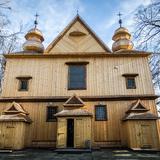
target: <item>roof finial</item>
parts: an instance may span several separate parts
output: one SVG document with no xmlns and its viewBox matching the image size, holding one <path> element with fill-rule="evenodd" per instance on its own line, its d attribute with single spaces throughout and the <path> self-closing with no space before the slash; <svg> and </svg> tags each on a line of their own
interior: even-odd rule
<svg viewBox="0 0 160 160">
<path fill-rule="evenodd" d="M 121 28 L 122 26 L 122 21 L 121 17 L 122 15 L 119 11 L 119 14 L 117 14 L 119 17 L 119 24 Z"/>
<path fill-rule="evenodd" d="M 78 17 L 79 15 L 79 6 L 77 4 L 77 10 L 76 11 Z"/>
<path fill-rule="evenodd" d="M 79 15 L 79 10 L 77 8 L 77 15 Z"/>
<path fill-rule="evenodd" d="M 35 18 L 34 25 L 35 23 L 35 28 L 37 28 L 38 22 L 37 20 L 39 15 L 36 13 Z"/>
</svg>

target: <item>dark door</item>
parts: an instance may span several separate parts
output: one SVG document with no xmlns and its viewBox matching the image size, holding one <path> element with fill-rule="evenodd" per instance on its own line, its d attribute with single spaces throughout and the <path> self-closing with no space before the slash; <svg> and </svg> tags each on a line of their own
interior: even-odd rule
<svg viewBox="0 0 160 160">
<path fill-rule="evenodd" d="M 67 147 L 74 147 L 74 119 L 67 119 Z"/>
</svg>

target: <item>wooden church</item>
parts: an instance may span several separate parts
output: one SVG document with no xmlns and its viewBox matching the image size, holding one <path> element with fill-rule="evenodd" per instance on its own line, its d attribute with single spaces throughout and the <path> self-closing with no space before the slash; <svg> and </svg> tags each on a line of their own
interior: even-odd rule
<svg viewBox="0 0 160 160">
<path fill-rule="evenodd" d="M 44 39 L 41 31 L 37 29 L 37 25 L 25 35 L 26 41 L 23 45 L 23 51 L 4 55 L 6 59 L 6 65 L 3 86 L 3 90 L 0 99 L 0 149 L 12 149 L 17 150 L 29 147 L 64 148 L 90 148 L 115 147 L 126 147 L 137 150 L 145 149 L 152 150 L 159 150 L 159 138 L 158 116 L 155 101 L 157 97 L 154 92 L 148 61 L 150 53 L 134 50 L 131 40 L 131 35 L 127 29 L 120 26 L 113 35 L 113 42 L 112 51 L 107 47 L 84 21 L 78 14 L 72 21 L 50 44 L 45 50 L 42 43 Z"/>
</svg>

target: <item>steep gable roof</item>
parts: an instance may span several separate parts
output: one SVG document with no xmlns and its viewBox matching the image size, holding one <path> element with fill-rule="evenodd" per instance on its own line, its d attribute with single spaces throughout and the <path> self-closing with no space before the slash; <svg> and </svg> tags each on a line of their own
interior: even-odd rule
<svg viewBox="0 0 160 160">
<path fill-rule="evenodd" d="M 0 114 L 0 121 L 3 122 L 22 122 L 31 123 L 32 121 L 28 115 L 29 113 L 24 110 L 22 106 L 19 103 L 13 102 L 11 104 L 10 103 L 3 112 L 1 116 Z"/>
<path fill-rule="evenodd" d="M 136 102 L 132 103 L 129 109 L 126 113 L 135 112 L 147 112 L 148 110 L 140 100 L 139 98 Z"/>
<path fill-rule="evenodd" d="M 73 31 L 68 34 L 73 37 L 75 36 L 82 37 L 86 35 L 85 30 L 86 30 L 97 43 L 99 46 L 100 47 L 102 48 L 100 51 L 101 53 L 103 48 L 103 51 L 104 52 L 111 52 L 110 50 L 100 39 L 92 30 L 84 21 L 78 14 L 65 29 L 59 34 L 51 44 L 47 47 L 45 52 L 46 54 L 51 52 L 51 51 L 63 38 L 66 34 L 72 27 L 74 25 L 75 25 L 76 22 L 79 22 L 84 28 L 84 30 L 82 31 Z M 71 42 L 72 45 L 75 42 Z M 60 48 L 61 48 L 61 46 L 57 46 Z"/>
<path fill-rule="evenodd" d="M 139 98 L 136 102 L 132 103 L 129 109 L 126 113 L 126 114 L 123 118 L 122 120 L 124 121 L 129 120 L 156 120 L 158 118 L 156 114 L 155 116 L 154 114 L 149 112 L 149 111 L 140 100 Z"/>
<path fill-rule="evenodd" d="M 63 105 L 66 106 L 80 106 L 78 107 L 84 106 L 84 102 L 75 94 L 69 98 Z"/>
<path fill-rule="evenodd" d="M 14 113 L 22 113 L 27 115 L 28 114 L 19 103 L 13 102 L 2 112 L 5 113 L 11 114 Z"/>
</svg>

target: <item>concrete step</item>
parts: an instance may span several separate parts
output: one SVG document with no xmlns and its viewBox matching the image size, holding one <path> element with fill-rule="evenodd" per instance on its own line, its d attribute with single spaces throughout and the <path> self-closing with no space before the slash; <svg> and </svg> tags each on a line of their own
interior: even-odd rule
<svg viewBox="0 0 160 160">
<path fill-rule="evenodd" d="M 12 153 L 14 151 L 7 149 L 0 149 L 0 153 Z"/>
<path fill-rule="evenodd" d="M 78 153 L 82 154 L 80 153 L 91 153 L 92 152 L 91 149 L 83 149 L 69 148 L 62 148 L 64 149 L 59 149 L 53 150 L 58 153 L 63 153 L 61 154 L 66 153 L 71 153 L 75 154 L 76 153 L 77 154 Z"/>
</svg>

